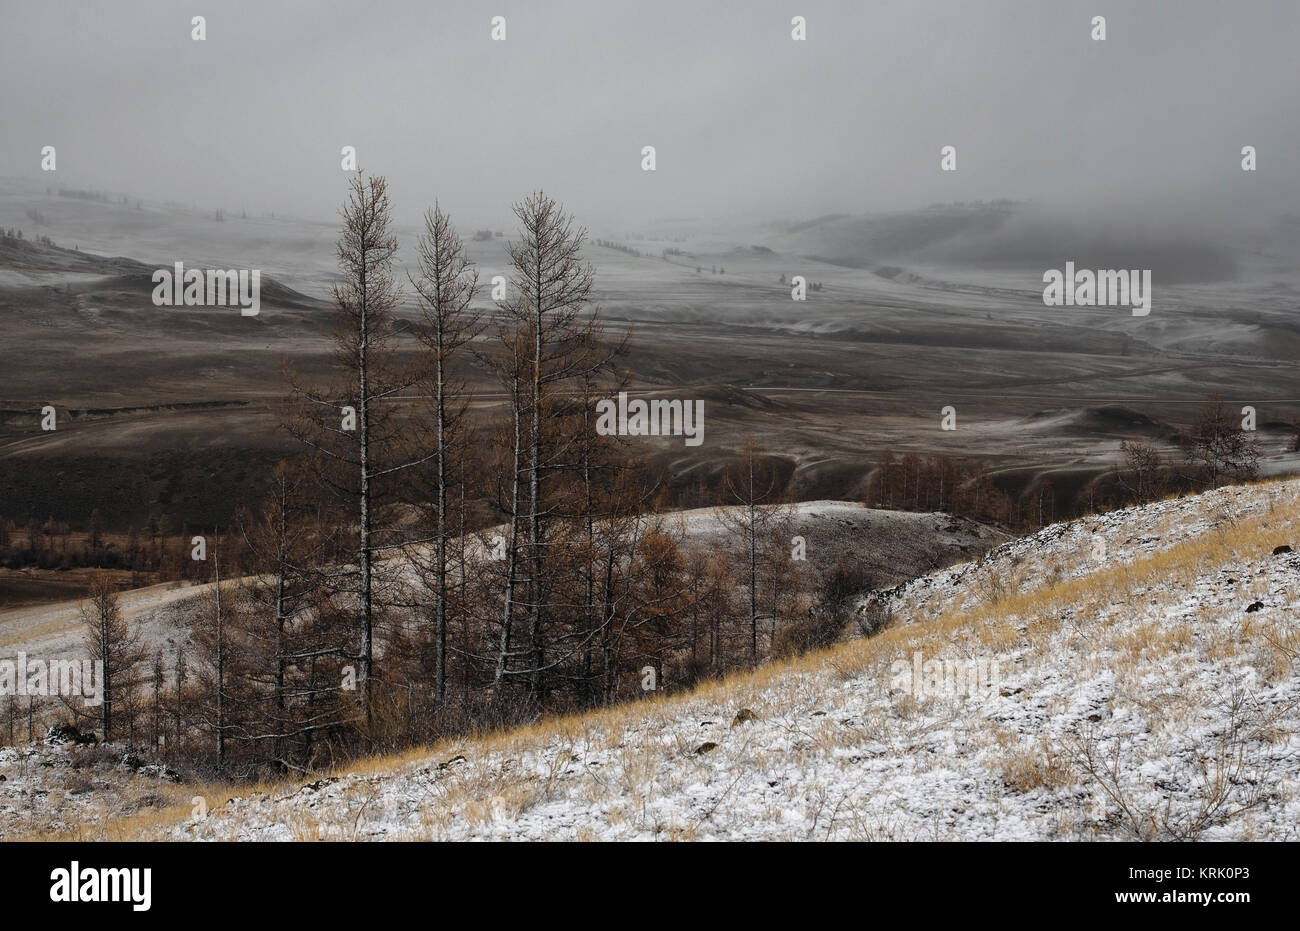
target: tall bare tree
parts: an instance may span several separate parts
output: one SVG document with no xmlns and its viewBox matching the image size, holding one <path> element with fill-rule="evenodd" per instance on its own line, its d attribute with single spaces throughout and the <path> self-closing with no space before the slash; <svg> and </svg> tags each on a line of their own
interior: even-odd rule
<svg viewBox="0 0 1300 931">
<path fill-rule="evenodd" d="M 732 536 L 740 541 L 743 564 L 741 577 L 746 580 L 750 637 L 749 658 L 751 665 L 758 662 L 758 622 L 764 615 L 759 610 L 760 587 L 763 577 L 762 561 L 770 555 L 766 552 L 773 537 L 773 528 L 777 516 L 769 506 L 779 501 L 780 491 L 779 475 L 765 456 L 754 437 L 750 436 L 745 439 L 739 460 L 731 464 L 724 472 L 724 485 L 728 498 L 738 506 L 732 514 L 722 514 L 721 520 Z"/>
<path fill-rule="evenodd" d="M 497 449 L 498 477 L 496 496 L 498 509 L 505 515 L 506 523 L 501 541 L 503 569 L 502 584 L 502 614 L 497 646 L 493 683 L 495 693 L 500 697 L 511 671 L 511 661 L 514 651 L 514 625 L 519 552 L 518 544 L 524 433 L 523 362 L 529 341 L 525 329 L 512 330 L 508 325 L 501 327 L 498 337 L 505 350 L 496 370 L 509 389 L 508 435 Z M 495 546 L 484 548 L 495 555 Z"/>
<path fill-rule="evenodd" d="M 417 244 L 418 275 L 410 279 L 419 299 L 424 326 L 419 336 L 431 355 L 431 381 L 435 445 L 433 486 L 435 689 L 440 704 L 446 700 L 447 662 L 447 617 L 450 592 L 448 554 L 451 531 L 449 516 L 449 489 L 458 484 L 463 488 L 463 476 L 452 477 L 451 466 L 464 460 L 450 449 L 454 442 L 461 442 L 460 429 L 467 401 L 464 382 L 455 378 L 451 369 L 481 330 L 480 317 L 471 307 L 478 289 L 478 275 L 448 217 L 437 204 L 425 214 L 425 228 Z"/>
<path fill-rule="evenodd" d="M 516 421 L 522 461 L 517 471 L 526 487 L 522 502 L 527 601 L 527 673 L 530 699 L 540 699 L 544 688 L 550 583 L 547 573 L 547 534 L 553 518 L 564 509 L 557 497 L 547 497 L 555 473 L 575 467 L 574 424 L 564 430 L 560 413 L 564 387 L 607 361 L 595 348 L 599 334 L 598 312 L 587 313 L 594 278 L 592 268 L 581 258 L 586 233 L 553 199 L 538 191 L 514 206 L 520 225 L 520 238 L 510 243 L 511 292 L 500 308 L 517 325 L 512 338 L 524 337 L 529 343 L 515 397 Z"/>
<path fill-rule="evenodd" d="M 354 601 L 358 645 L 349 657 L 356 662 L 357 688 L 368 731 L 373 721 L 373 691 L 376 613 L 376 553 L 400 542 L 393 520 L 380 512 L 393 501 L 391 485 L 397 474 L 434 458 L 414 445 L 416 431 L 407 430 L 394 411 L 396 400 L 425 377 L 414 365 L 404 364 L 390 342 L 401 291 L 392 267 L 398 246 L 393 230 L 387 184 L 383 176 L 366 177 L 360 170 L 349 181 L 349 196 L 342 211 L 343 227 L 336 251 L 343 278 L 331 289 L 338 319 L 334 342 L 336 364 L 343 375 L 341 387 L 329 392 L 293 384 L 300 414 L 288 426 L 294 434 L 338 468 L 322 470 L 322 480 L 350 502 L 356 525 L 354 550 L 356 566 L 351 583 L 341 587 Z M 388 491 L 380 490 L 380 482 L 390 483 Z"/>
</svg>

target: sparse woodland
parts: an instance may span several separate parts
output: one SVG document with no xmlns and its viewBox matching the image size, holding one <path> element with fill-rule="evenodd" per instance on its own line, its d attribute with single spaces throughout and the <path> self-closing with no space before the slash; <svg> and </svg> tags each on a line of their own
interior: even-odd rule
<svg viewBox="0 0 1300 931">
<path fill-rule="evenodd" d="M 520 231 L 509 247 L 510 295 L 487 313 L 477 307 L 478 277 L 450 220 L 436 205 L 428 213 L 410 280 L 398 280 L 386 182 L 358 174 L 351 183 L 338 250 L 334 379 L 316 384 L 288 371 L 283 427 L 303 445 L 303 457 L 277 465 L 266 500 L 245 503 L 232 527 L 166 529 L 161 521 L 131 537 L 119 565 L 212 584 L 182 606 L 189 645 L 168 660 L 129 637 L 112 577 L 97 575 L 87 609 L 87 648 L 112 671 L 101 708 L 65 702 L 54 715 L 199 774 L 238 778 L 312 769 L 354 756 L 675 689 L 828 637 L 809 635 L 809 583 L 781 525 L 779 475 L 754 445 L 720 477 L 725 496 L 741 515 L 726 527 L 739 557 L 684 548 L 681 530 L 662 515 L 663 493 L 621 440 L 594 431 L 595 403 L 619 389 L 618 343 L 607 339 L 590 300 L 595 271 L 582 258 L 586 232 L 550 198 L 536 193 L 515 206 Z M 48 561 L 67 529 L 5 527 L 1 545 Z M 475 365 L 490 371 L 508 401 L 493 413 L 474 412 L 464 373 Z M 407 294 L 419 308 L 418 353 L 396 347 L 393 313 Z M 11 700 L 3 734 L 40 737 L 39 715 Z M 90 563 L 104 545 L 95 530 L 73 558 Z M 205 536 L 206 558 L 191 560 L 190 532 Z"/>
<path fill-rule="evenodd" d="M 7 699 L 0 707 L 0 739 L 39 738 L 42 724 L 64 719 L 198 775 L 240 779 L 310 771 L 357 756 L 532 720 L 543 714 L 612 705 L 830 643 L 842 635 L 858 595 L 877 586 L 873 576 L 850 558 L 813 568 L 792 557 L 783 504 L 786 472 L 752 440 L 723 470 L 706 503 L 726 505 L 727 548 L 691 547 L 668 513 L 666 489 L 640 465 L 626 441 L 593 430 L 595 404 L 626 383 L 616 364 L 624 346 L 606 337 L 591 298 L 595 271 L 584 259 L 585 232 L 555 201 L 538 192 L 517 204 L 507 298 L 485 311 L 478 303 L 479 278 L 449 217 L 436 206 L 428 211 L 410 275 L 399 277 L 387 184 L 358 172 L 351 183 L 338 245 L 333 378 L 319 383 L 289 371 L 281 420 L 304 454 L 276 466 L 266 500 L 242 502 L 232 526 L 198 529 L 161 516 L 111 547 L 97 513 L 74 544 L 66 524 L 0 522 L 0 559 L 8 566 L 99 566 L 119 572 L 95 576 L 84 612 L 87 652 L 108 670 L 103 706 Z M 1124 462 L 1103 480 L 1065 495 L 1043 482 L 1016 498 L 999 489 L 984 463 L 884 452 L 863 497 L 868 506 L 950 513 L 1019 528 L 1254 476 L 1255 450 L 1220 400 L 1212 400 L 1188 431 L 1182 462 L 1167 462 L 1147 443 L 1124 444 Z M 123 618 L 117 588 L 129 580 L 187 579 L 212 585 L 183 604 L 187 644 L 170 656 L 135 640 Z M 475 405 L 466 372 L 490 371 L 504 404 Z M 409 297 L 419 309 L 415 351 L 395 332 L 396 309 Z M 205 559 L 191 559 L 195 534 L 205 537 Z"/>
</svg>

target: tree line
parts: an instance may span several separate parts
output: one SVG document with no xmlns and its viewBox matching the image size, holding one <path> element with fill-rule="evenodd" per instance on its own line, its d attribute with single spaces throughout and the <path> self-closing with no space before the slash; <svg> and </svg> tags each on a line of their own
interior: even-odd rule
<svg viewBox="0 0 1300 931">
<path fill-rule="evenodd" d="M 918 511 L 942 511 L 1027 532 L 1060 520 L 1158 500 L 1173 494 L 1193 493 L 1215 487 L 1253 480 L 1258 475 L 1259 451 L 1253 432 L 1243 427 L 1240 416 L 1215 394 L 1195 412 L 1192 422 L 1164 448 L 1144 439 L 1121 440 L 1115 467 L 1070 483 L 1041 474 L 1020 488 L 997 482 L 986 461 L 937 455 L 927 456 L 910 451 L 899 455 L 890 449 L 883 450 L 867 483 L 864 500 L 869 506 Z M 1295 445 L 1300 449 L 1300 430 Z"/>
</svg>

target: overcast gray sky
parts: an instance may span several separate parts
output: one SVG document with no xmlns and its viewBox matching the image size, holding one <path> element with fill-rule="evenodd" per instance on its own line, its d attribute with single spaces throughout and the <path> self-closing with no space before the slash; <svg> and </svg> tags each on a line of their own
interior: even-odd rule
<svg viewBox="0 0 1300 931">
<path fill-rule="evenodd" d="M 664 217 L 795 217 L 923 206 L 931 202 L 1009 197 L 1063 205 L 1147 204 L 1169 213 L 1297 209 L 1300 189 L 1300 3 L 1289 1 L 904 2 L 529 0 L 445 3 L 427 0 L 114 2 L 0 0 L 0 175 L 50 182 L 38 169 L 41 145 L 58 146 L 58 181 L 204 205 L 332 218 L 342 197 L 341 145 L 356 145 L 364 169 L 389 175 L 400 218 L 408 222 L 436 197 L 462 222 L 505 223 L 509 202 L 540 186 L 591 224 L 631 225 Z M 1245 143 L 1259 148 L 1259 170 L 1249 177 L 1238 168 Z M 939 172 L 939 148 L 958 146 L 958 172 Z M 658 172 L 641 172 L 641 146 L 657 146 Z M 507 41 L 491 42 L 489 19 L 507 17 Z M 206 16 L 207 42 L 191 41 L 190 17 Z M 807 17 L 808 41 L 791 41 L 790 18 Z M 1107 41 L 1090 40 L 1092 16 L 1107 16 Z"/>
</svg>

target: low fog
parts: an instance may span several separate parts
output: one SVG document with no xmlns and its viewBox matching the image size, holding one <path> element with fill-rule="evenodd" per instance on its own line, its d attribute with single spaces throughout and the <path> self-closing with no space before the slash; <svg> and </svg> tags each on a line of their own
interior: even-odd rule
<svg viewBox="0 0 1300 931">
<path fill-rule="evenodd" d="M 498 2 L 445 5 L 422 2 L 260 2 L 36 4 L 5 1 L 0 39 L 0 177 L 99 189 L 157 200 L 329 220 L 344 195 L 339 148 L 354 145 L 362 168 L 388 175 L 400 221 L 411 223 L 435 198 L 465 225 L 509 226 L 509 204 L 536 187 L 555 195 L 590 226 L 632 230 L 659 221 L 751 222 L 907 210 L 938 202 L 1009 199 L 1032 202 L 1039 217 L 1109 232 L 1119 228 L 1160 251 L 1164 232 L 1194 229 L 1211 238 L 1221 224 L 1257 224 L 1298 209 L 1300 83 L 1294 79 L 1300 8 L 1291 2 L 915 3 Z M 956 258 L 982 260 L 1035 234 L 1024 226 L 983 242 L 950 244 Z M 939 171 L 939 149 L 957 146 L 958 171 Z M 44 145 L 58 148 L 57 175 L 39 171 Z M 1242 145 L 1258 148 L 1259 171 L 1240 170 Z M 807 18 L 807 42 L 790 40 L 793 15 Z M 657 148 L 657 172 L 641 171 L 641 148 Z M 490 40 L 490 19 L 505 16 L 507 40 Z M 193 15 L 206 17 L 207 40 L 191 40 Z M 1091 19 L 1106 15 L 1107 39 L 1093 42 Z"/>
</svg>

